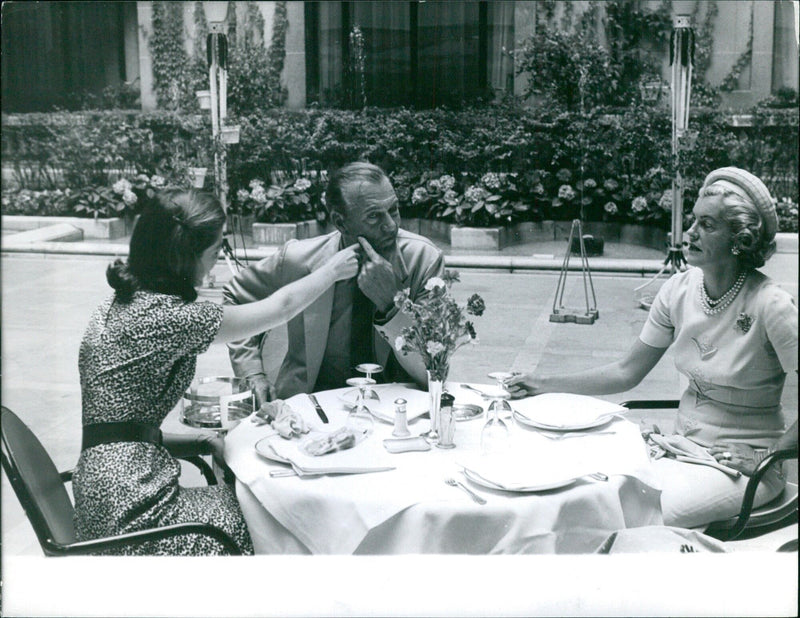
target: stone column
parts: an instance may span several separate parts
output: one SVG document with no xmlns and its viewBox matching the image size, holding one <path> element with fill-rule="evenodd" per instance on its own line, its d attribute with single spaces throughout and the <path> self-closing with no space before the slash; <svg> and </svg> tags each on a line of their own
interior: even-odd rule
<svg viewBox="0 0 800 618">
<path fill-rule="evenodd" d="M 288 1 L 287 6 L 287 13 L 288 27 L 286 41 L 286 56 L 282 80 L 286 84 L 288 95 L 285 107 L 293 109 L 303 109 L 306 104 L 306 75 L 304 1 Z"/>
<path fill-rule="evenodd" d="M 141 1 L 136 3 L 137 7 L 139 70 L 141 97 L 141 105 L 142 111 L 151 111 L 156 109 L 157 102 L 154 90 L 154 82 L 152 70 L 152 59 L 149 48 L 149 38 L 152 33 L 152 1 Z"/>
</svg>

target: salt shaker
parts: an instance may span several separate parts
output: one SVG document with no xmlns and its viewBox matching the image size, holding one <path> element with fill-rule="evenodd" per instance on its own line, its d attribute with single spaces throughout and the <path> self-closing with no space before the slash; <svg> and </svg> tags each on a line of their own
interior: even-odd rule
<svg viewBox="0 0 800 618">
<path fill-rule="evenodd" d="M 395 399 L 395 407 L 394 426 L 392 435 L 396 437 L 406 437 L 410 435 L 407 418 L 407 413 L 406 409 L 407 401 L 402 398 Z"/>
<path fill-rule="evenodd" d="M 454 441 L 455 423 L 455 418 L 453 412 L 454 396 L 449 393 L 443 392 L 440 399 L 439 432 L 439 440 L 436 445 L 437 447 L 447 449 L 455 447 Z"/>
</svg>

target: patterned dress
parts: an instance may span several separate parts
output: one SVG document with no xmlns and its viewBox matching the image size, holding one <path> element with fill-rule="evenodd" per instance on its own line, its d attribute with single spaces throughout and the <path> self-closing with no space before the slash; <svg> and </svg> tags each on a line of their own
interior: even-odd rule
<svg viewBox="0 0 800 618">
<path fill-rule="evenodd" d="M 81 345 L 79 359 L 82 394 L 83 424 L 111 422 L 139 422 L 158 426 L 179 401 L 194 376 L 197 355 L 208 349 L 221 324 L 222 306 L 209 302 L 186 302 L 175 296 L 138 290 L 130 303 L 120 303 L 109 297 L 93 314 Z M 252 543 L 233 490 L 225 485 L 184 489 L 179 486 L 180 464 L 164 447 L 146 442 L 118 442 L 97 445 L 82 452 L 73 479 L 76 530 L 79 541 L 183 522 L 207 522 L 225 530 L 245 553 L 252 553 Z M 220 543 L 201 535 L 186 535 L 121 550 L 122 554 L 206 555 L 223 553 Z"/>
</svg>

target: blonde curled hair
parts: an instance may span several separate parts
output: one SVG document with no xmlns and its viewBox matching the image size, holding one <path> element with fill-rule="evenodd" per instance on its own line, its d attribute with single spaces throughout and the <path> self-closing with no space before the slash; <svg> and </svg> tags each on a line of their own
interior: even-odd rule
<svg viewBox="0 0 800 618">
<path fill-rule="evenodd" d="M 732 230 L 733 251 L 737 256 L 740 266 L 744 270 L 752 270 L 761 267 L 775 253 L 776 245 L 774 238 L 768 238 L 763 218 L 759 210 L 752 200 L 722 183 L 715 182 L 701 189 L 698 196 L 703 197 L 720 196 L 723 205 L 722 216 Z"/>
</svg>

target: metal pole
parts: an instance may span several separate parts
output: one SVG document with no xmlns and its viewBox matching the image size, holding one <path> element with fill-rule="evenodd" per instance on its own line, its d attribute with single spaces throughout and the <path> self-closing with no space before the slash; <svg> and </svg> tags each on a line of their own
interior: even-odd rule
<svg viewBox="0 0 800 618">
<path fill-rule="evenodd" d="M 692 70 L 694 50 L 694 36 L 691 26 L 690 15 L 678 14 L 673 17 L 673 30 L 671 40 L 670 58 L 672 66 L 672 128 L 671 153 L 676 166 L 672 188 L 671 244 L 667 258 L 672 274 L 686 263 L 682 251 L 683 231 L 683 182 L 678 164 L 681 145 L 681 141 L 688 127 Z"/>
</svg>

